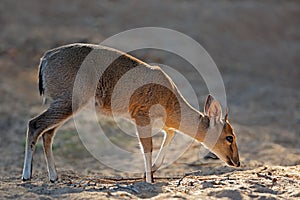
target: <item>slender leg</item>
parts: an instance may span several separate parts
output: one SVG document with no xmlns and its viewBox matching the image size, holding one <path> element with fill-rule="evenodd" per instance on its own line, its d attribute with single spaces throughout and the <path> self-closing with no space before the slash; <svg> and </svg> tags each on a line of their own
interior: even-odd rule
<svg viewBox="0 0 300 200">
<path fill-rule="evenodd" d="M 43 134 L 43 144 L 44 152 L 47 164 L 48 171 L 49 177 L 49 178 L 52 183 L 56 181 L 58 178 L 56 170 L 55 163 L 52 150 L 52 144 L 56 129 L 57 128 L 54 128 L 49 130 L 44 133 Z"/>
<path fill-rule="evenodd" d="M 72 106 L 67 104 L 66 101 L 57 101 L 52 103 L 48 109 L 40 115 L 33 119 L 29 121 L 26 142 L 25 157 L 22 180 L 25 181 L 30 179 L 32 175 L 32 164 L 33 156 L 36 144 L 38 139 L 42 133 L 48 130 L 52 129 L 62 123 L 71 116 L 72 112 Z"/>
<path fill-rule="evenodd" d="M 144 158 L 145 166 L 146 178 L 146 182 L 153 183 L 153 173 L 151 169 L 152 167 L 152 152 L 153 148 L 152 139 L 152 128 L 149 124 L 150 119 L 146 117 L 136 118 L 137 130 L 138 137 L 141 145 L 141 147 L 142 153 Z"/>
<path fill-rule="evenodd" d="M 165 129 L 165 134 L 164 139 L 161 146 L 156 158 L 152 167 L 152 169 L 153 173 L 159 169 L 159 168 L 162 164 L 164 160 L 166 152 L 167 152 L 168 147 L 170 143 L 174 137 L 174 130 L 171 130 L 167 129 L 166 131 Z"/>
<path fill-rule="evenodd" d="M 30 131 L 27 131 L 27 135 L 25 151 L 25 157 L 23 171 L 22 180 L 24 181 L 29 180 L 31 179 L 32 171 L 32 165 L 33 153 L 35 149 L 35 144 L 37 140 L 38 139 L 33 138 L 29 132 Z M 33 143 L 30 145 L 28 144 Z"/>
<path fill-rule="evenodd" d="M 35 146 L 37 142 L 40 135 L 43 131 L 44 130 L 40 129 L 35 130 L 35 119 L 34 119 L 29 122 L 28 127 L 26 139 L 26 143 L 25 156 L 23 171 L 22 179 L 23 181 L 30 180 L 32 176 L 32 169 L 33 155 L 35 150 Z"/>
</svg>

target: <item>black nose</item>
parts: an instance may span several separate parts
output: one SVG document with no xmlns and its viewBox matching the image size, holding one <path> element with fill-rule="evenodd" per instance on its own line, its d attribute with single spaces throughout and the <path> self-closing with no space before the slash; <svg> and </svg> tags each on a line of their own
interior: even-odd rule
<svg viewBox="0 0 300 200">
<path fill-rule="evenodd" d="M 240 167 L 240 162 L 238 162 L 237 165 L 237 167 Z"/>
</svg>

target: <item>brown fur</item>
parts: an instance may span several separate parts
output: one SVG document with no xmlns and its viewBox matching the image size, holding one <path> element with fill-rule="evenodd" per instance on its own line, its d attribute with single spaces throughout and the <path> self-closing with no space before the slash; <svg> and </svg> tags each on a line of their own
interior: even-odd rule
<svg viewBox="0 0 300 200">
<path fill-rule="evenodd" d="M 146 174 L 146 179 L 149 183 L 153 181 L 152 176 L 154 171 L 159 167 L 154 163 L 152 166 L 152 151 L 151 122 L 152 118 L 164 118 L 165 122 L 164 130 L 167 132 L 168 136 L 162 147 L 166 147 L 171 140 L 176 130 L 188 135 L 205 144 L 205 136 L 211 126 L 211 122 L 216 120 L 212 114 L 212 104 L 218 109 L 220 109 L 212 97 L 208 98 L 205 108 L 205 115 L 191 107 L 182 96 L 171 79 L 158 67 L 151 66 L 125 53 L 104 46 L 85 44 L 71 44 L 54 49 L 45 53 L 40 63 L 39 82 L 40 93 L 45 95 L 46 98 L 52 99 L 48 109 L 40 115 L 31 120 L 28 126 L 26 152 L 23 174 L 23 180 L 27 180 L 31 178 L 32 160 L 36 142 L 41 135 L 43 135 L 43 142 L 50 180 L 54 182 L 57 178 L 52 150 L 52 142 L 55 130 L 71 117 L 74 112 L 78 111 L 86 104 L 89 99 L 94 98 L 98 108 L 101 113 L 108 115 L 112 115 L 112 98 L 116 103 L 117 107 L 113 109 L 117 114 L 122 115 L 129 112 L 130 119 L 136 123 L 139 137 L 145 158 Z M 96 87 L 89 84 L 89 76 L 85 81 L 85 86 L 81 89 L 82 95 L 85 99 L 79 104 L 74 107 L 72 100 L 73 89 L 77 74 L 81 67 L 86 61 L 88 66 L 95 65 L 96 72 L 90 70 L 90 73 L 102 74 L 98 78 Z M 227 148 L 228 144 L 224 144 L 224 141 L 219 142 L 220 138 L 215 146 L 206 145 L 215 152 L 227 163 L 238 163 L 238 156 L 235 141 L 231 148 L 234 152 Z M 113 99 L 113 91 L 119 80 L 128 72 L 133 72 L 132 78 L 123 86 L 118 98 Z M 235 137 L 232 129 L 228 122 L 222 132 L 222 141 L 229 133 Z M 150 112 L 154 105 L 159 105 L 164 108 L 166 115 L 161 112 L 156 111 Z M 135 82 L 141 83 L 141 86 L 131 94 L 129 92 Z M 125 98 L 129 98 L 129 105 L 122 105 Z M 161 164 L 164 156 L 163 154 L 157 163 Z M 150 83 L 143 84 L 146 79 Z M 228 156 L 232 160 L 226 160 Z M 217 124 L 221 123 L 220 119 Z"/>
</svg>

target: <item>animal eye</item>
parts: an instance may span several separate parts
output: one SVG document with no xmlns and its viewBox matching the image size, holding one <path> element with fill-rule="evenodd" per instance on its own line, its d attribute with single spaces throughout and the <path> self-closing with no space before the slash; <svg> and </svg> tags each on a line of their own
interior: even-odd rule
<svg viewBox="0 0 300 200">
<path fill-rule="evenodd" d="M 233 137 L 231 136 L 227 136 L 226 139 L 228 142 L 232 143 L 233 141 Z"/>
</svg>

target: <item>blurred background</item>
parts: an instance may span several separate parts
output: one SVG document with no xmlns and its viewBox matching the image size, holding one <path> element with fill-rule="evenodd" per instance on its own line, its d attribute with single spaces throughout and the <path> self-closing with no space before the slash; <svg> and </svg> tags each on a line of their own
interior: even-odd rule
<svg viewBox="0 0 300 200">
<path fill-rule="evenodd" d="M 106 38 L 123 31 L 134 28 L 150 26 L 174 29 L 192 37 L 204 47 L 216 63 L 222 75 L 226 88 L 228 105 L 230 112 L 230 120 L 235 128 L 243 166 L 249 168 L 264 165 L 300 165 L 300 45 L 300 2 L 296 0 L 241 1 L 231 0 L 212 1 L 208 0 L 174 1 L 169 0 L 137 1 L 114 0 L 110 1 L 85 1 L 51 0 L 47 1 L 31 0 L 24 1 L 10 0 L 0 0 L 0 159 L 0 174 L 21 176 L 23 161 L 27 121 L 46 108 L 38 94 L 37 76 L 39 60 L 46 50 L 66 44 L 77 42 L 92 43 L 98 44 Z M 110 169 L 101 164 L 89 154 L 79 140 L 74 124 L 70 121 L 58 131 L 54 144 L 54 153 L 56 158 L 58 169 L 71 169 L 84 173 L 121 174 Z M 165 52 L 150 50 L 131 53 L 144 61 L 166 64 L 181 72 L 190 81 L 198 96 L 201 110 L 208 92 L 201 78 L 197 77 L 187 62 L 175 55 Z M 203 167 L 198 163 L 199 155 L 199 144 L 194 144 L 175 164 L 157 172 L 163 174 L 175 174 Z M 46 173 L 46 164 L 44 160 L 41 143 L 37 148 L 34 166 L 36 172 Z M 115 133 L 114 123 L 107 122 L 112 133 Z M 112 140 L 119 141 L 114 134 Z"/>
</svg>

